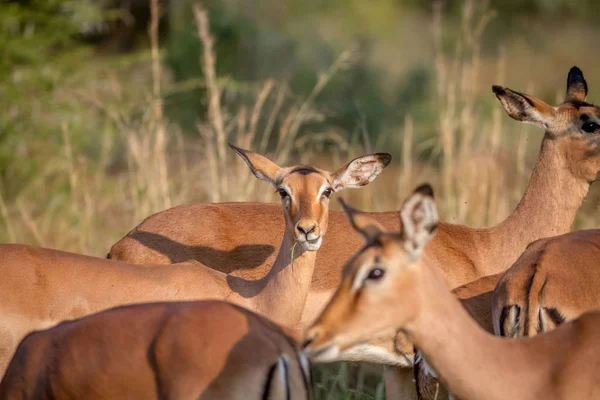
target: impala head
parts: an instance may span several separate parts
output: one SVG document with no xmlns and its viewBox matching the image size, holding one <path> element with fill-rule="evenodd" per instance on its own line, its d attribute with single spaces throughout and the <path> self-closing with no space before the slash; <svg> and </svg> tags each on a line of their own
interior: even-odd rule
<svg viewBox="0 0 600 400">
<path fill-rule="evenodd" d="M 546 129 L 546 138 L 555 142 L 560 148 L 570 172 L 576 177 L 591 183 L 600 177 L 600 108 L 586 102 L 587 92 L 587 84 L 580 69 L 576 67 L 572 67 L 568 74 L 565 101 L 557 106 L 551 106 L 532 96 L 523 94 L 501 86 L 493 86 L 493 91 L 504 107 L 508 115 L 516 120 L 537 125 Z"/>
<path fill-rule="evenodd" d="M 341 283 L 333 297 L 313 326 L 306 332 L 304 346 L 310 357 L 319 362 L 326 362 L 344 359 L 344 352 L 353 346 L 398 329 L 411 322 L 418 313 L 422 285 L 424 280 L 421 273 L 423 268 L 421 257 L 423 249 L 434 233 L 438 220 L 437 211 L 433 198 L 433 191 L 429 185 L 422 185 L 406 201 L 401 210 L 402 232 L 389 233 L 375 220 L 364 214 L 344 205 L 345 210 L 352 226 L 365 239 L 365 245 L 345 266 Z"/>
<path fill-rule="evenodd" d="M 256 153 L 241 149 L 231 144 L 231 148 L 235 150 L 243 159 L 256 177 L 271 184 L 280 196 L 284 210 L 287 231 L 305 251 L 315 251 L 319 249 L 328 224 L 329 199 L 332 194 L 347 188 L 357 188 L 365 185 L 375 179 L 391 160 L 391 155 L 386 153 L 377 153 L 356 158 L 333 173 L 310 166 L 300 165 L 284 168 L 280 167 L 265 157 Z"/>
</svg>

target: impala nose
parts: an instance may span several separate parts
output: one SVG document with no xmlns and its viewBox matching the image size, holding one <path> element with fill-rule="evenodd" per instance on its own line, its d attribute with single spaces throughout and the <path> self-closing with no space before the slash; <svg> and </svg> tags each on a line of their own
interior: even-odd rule
<svg viewBox="0 0 600 400">
<path fill-rule="evenodd" d="M 307 238 L 308 240 L 308 235 L 313 232 L 315 231 L 316 225 L 317 224 L 308 224 L 304 225 L 300 223 L 299 222 L 296 226 L 296 228 L 300 233 L 305 235 Z"/>
</svg>

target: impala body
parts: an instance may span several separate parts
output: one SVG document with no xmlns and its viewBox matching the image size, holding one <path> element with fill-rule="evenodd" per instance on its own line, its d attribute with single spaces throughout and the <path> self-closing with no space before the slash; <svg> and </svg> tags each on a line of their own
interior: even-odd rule
<svg viewBox="0 0 600 400">
<path fill-rule="evenodd" d="M 309 363 L 303 355 L 291 332 L 250 311 L 226 302 L 214 301 L 157 303 L 120 307 L 72 321 L 67 321 L 47 330 L 30 333 L 21 343 L 0 385 L 0 398 L 9 400 L 44 399 L 131 399 L 216 400 L 311 399 Z"/>
<path fill-rule="evenodd" d="M 359 157 L 332 173 L 308 166 L 281 168 L 262 156 L 233 146 L 257 177 L 272 184 L 281 195 L 285 230 L 277 259 L 265 278 L 253 281 L 231 276 L 193 261 L 178 263 L 166 268 L 159 265 L 136 265 L 53 250 L 19 245 L 0 245 L 0 273 L 4 277 L 0 282 L 0 374 L 4 370 L 21 339 L 32 330 L 44 329 L 64 320 L 76 318 L 121 305 L 161 301 L 218 299 L 235 303 L 265 316 L 282 325 L 297 329 L 312 278 L 316 250 L 320 247 L 327 229 L 329 197 L 333 192 L 349 187 L 364 186 L 376 177 L 390 161 L 390 155 L 383 153 Z"/>
<path fill-rule="evenodd" d="M 493 315 L 494 331 L 499 335 L 512 337 L 533 336 L 539 333 L 551 331 L 563 323 L 574 319 L 589 311 L 600 309 L 600 230 L 584 230 L 539 240 L 531 244 L 523 254 L 501 278 L 494 292 L 493 307 Z"/>
<path fill-rule="evenodd" d="M 328 362 L 344 358 L 343 354 L 358 344 L 391 331 L 403 330 L 415 344 L 454 396 L 463 400 L 538 399 L 558 400 L 600 398 L 600 384 L 597 375 L 600 359 L 591 355 L 600 354 L 600 312 L 590 313 L 547 334 L 525 339 L 508 340 L 494 336 L 485 331 L 472 319 L 456 297 L 450 293 L 443 278 L 422 253 L 424 246 L 434 233 L 437 222 L 437 215 L 431 192 L 426 188 L 419 188 L 406 202 L 400 213 L 403 221 L 402 232 L 389 232 L 375 220 L 350 208 L 346 208 L 352 223 L 367 243 L 346 265 L 341 283 L 331 301 L 306 333 L 304 343 L 305 351 L 316 362 Z"/>
<path fill-rule="evenodd" d="M 587 84 L 580 69 L 573 67 L 567 76 L 567 95 L 563 104 L 553 107 L 534 97 L 495 85 L 493 91 L 511 118 L 542 127 L 545 131 L 538 157 L 523 197 L 513 212 L 505 221 L 494 227 L 479 229 L 444 223 L 439 224 L 438 233 L 425 249 L 425 254 L 450 288 L 457 287 L 485 276 L 502 273 L 519 257 L 529 243 L 535 240 L 568 232 L 591 183 L 600 175 L 600 139 L 586 131 L 581 115 L 589 110 L 588 105 L 580 100 L 587 95 Z M 112 247 L 108 257 L 134 263 L 169 263 L 193 258 L 217 269 L 250 279 L 264 276 L 274 258 L 273 249 L 281 237 L 281 219 L 274 211 L 275 205 L 248 203 L 227 203 L 223 204 L 200 204 L 178 207 L 150 216 Z M 362 246 L 340 212 L 330 211 L 328 239 L 320 249 L 300 325 L 302 329 L 311 324 L 333 294 L 339 283 L 343 264 Z M 391 333 L 387 339 L 381 338 L 358 346 L 351 352 L 345 352 L 346 360 L 370 362 L 394 366 L 411 367 L 413 360 L 412 344 L 401 334 Z M 386 372 L 386 392 L 404 396 L 417 396 L 412 387 L 413 372 L 409 370 L 396 369 Z M 399 230 L 402 224 L 397 212 L 368 213 L 388 230 Z M 247 257 L 249 269 L 236 268 L 239 257 Z M 260 229 L 249 234 L 244 233 L 246 226 L 255 222 Z M 403 391 L 404 387 L 410 387 L 410 394 Z"/>
<path fill-rule="evenodd" d="M 493 334 L 492 310 L 491 306 L 494 290 L 501 276 L 500 273 L 482 278 L 452 290 L 452 294 L 459 300 L 461 304 L 472 318 L 486 331 Z M 415 357 L 415 381 L 418 400 L 450 400 L 451 398 L 444 384 L 439 381 L 436 374 L 430 367 L 422 356 L 418 350 Z M 458 353 L 455 356 L 457 362 L 463 362 L 462 354 Z"/>
</svg>

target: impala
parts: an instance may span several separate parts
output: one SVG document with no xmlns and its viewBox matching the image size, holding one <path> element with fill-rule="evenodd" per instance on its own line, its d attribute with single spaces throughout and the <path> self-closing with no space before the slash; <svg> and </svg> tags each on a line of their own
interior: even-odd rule
<svg viewBox="0 0 600 400">
<path fill-rule="evenodd" d="M 142 304 L 115 308 L 76 320 L 64 322 L 50 329 L 31 333 L 21 342 L 0 385 L 0 398 L 9 400 L 46 399 L 178 399 L 298 400 L 311 398 L 311 379 L 309 362 L 302 353 L 292 333 L 260 316 L 233 304 L 219 301 L 197 301 Z"/>
<path fill-rule="evenodd" d="M 353 226 L 364 237 L 366 245 L 346 265 L 340 286 L 313 326 L 308 329 L 303 343 L 307 354 L 314 362 L 328 362 L 343 358 L 343 353 L 357 344 L 391 331 L 402 330 L 414 342 L 454 396 L 463 400 L 537 399 L 554 400 L 600 398 L 600 383 L 597 379 L 598 359 L 592 355 L 600 354 L 600 312 L 590 313 L 545 335 L 509 341 L 487 333 L 469 316 L 456 297 L 449 292 L 444 278 L 422 253 L 425 244 L 433 234 L 437 221 L 435 205 L 427 190 L 422 188 L 409 198 L 400 212 L 403 224 L 401 232 L 388 232 L 377 220 L 351 209 L 346 208 Z"/>
<path fill-rule="evenodd" d="M 486 276 L 503 272 L 519 257 L 529 243 L 535 240 L 568 232 L 590 185 L 600 174 L 599 139 L 586 131 L 580 116 L 592 112 L 581 100 L 587 94 L 587 85 L 580 69 L 574 66 L 568 73 L 566 100 L 561 106 L 553 107 L 534 97 L 495 85 L 493 91 L 509 116 L 516 120 L 537 125 L 546 129 L 540 151 L 528 185 L 521 200 L 511 215 L 497 226 L 479 229 L 444 223 L 439 224 L 438 233 L 424 251 L 430 261 L 440 272 L 449 287 L 453 288 Z M 133 263 L 168 263 L 190 259 L 196 259 L 218 270 L 234 273 L 247 279 L 263 276 L 273 261 L 269 251 L 281 238 L 282 233 L 273 234 L 282 223 L 273 205 L 250 203 L 227 203 L 223 204 L 200 204 L 176 207 L 149 217 L 112 247 L 109 257 Z M 342 266 L 361 246 L 341 212 L 331 211 L 327 241 L 320 250 L 300 326 L 306 328 L 320 312 L 338 286 Z M 412 345 L 400 335 L 393 336 L 357 347 L 354 352 L 347 352 L 348 360 L 408 367 L 412 366 Z M 386 386 L 388 393 L 400 391 L 407 387 L 414 393 L 411 370 L 396 369 L 386 372 Z M 396 230 L 401 223 L 397 211 L 368 214 L 388 229 Z M 235 269 L 242 252 L 248 261 L 245 265 L 260 266 L 252 269 Z M 253 224 L 258 228 L 251 233 L 244 233 L 247 226 Z"/>
<path fill-rule="evenodd" d="M 533 336 L 539 333 L 551 331 L 564 322 L 572 320 L 591 310 L 600 309 L 600 270 L 597 265 L 600 260 L 600 230 L 584 230 L 539 240 L 531 244 L 523 254 L 500 280 L 494 292 L 493 305 L 493 318 L 494 330 L 497 335 L 513 337 Z"/>
<path fill-rule="evenodd" d="M 492 334 L 494 333 L 492 321 L 492 308 L 491 308 L 493 292 L 502 274 L 497 274 L 482 278 L 459 287 L 452 290 L 452 294 L 457 298 L 468 313 L 483 329 Z M 419 400 L 438 400 L 451 399 L 447 389 L 439 380 L 436 375 L 427 364 L 417 348 L 415 356 L 415 362 L 414 371 L 417 396 Z M 462 354 L 456 354 L 455 357 L 456 362 L 464 362 Z"/>
<path fill-rule="evenodd" d="M 255 153 L 235 148 L 256 176 L 273 184 L 282 197 L 286 233 L 282 240 L 278 258 L 267 275 L 260 280 L 252 281 L 230 276 L 193 261 L 175 264 L 168 268 L 158 265 L 133 265 L 122 262 L 21 245 L 0 245 L 0 373 L 4 370 L 19 341 L 32 330 L 44 329 L 66 319 L 72 319 L 120 305 L 170 300 L 186 300 L 217 299 L 230 301 L 263 315 L 282 325 L 297 329 L 313 273 L 315 256 L 327 228 L 329 197 L 334 191 L 366 185 L 391 161 L 389 154 L 375 154 L 358 158 L 332 174 L 314 167 L 300 166 L 281 168 L 266 158 Z M 295 243 L 299 244 L 293 252 Z"/>
</svg>

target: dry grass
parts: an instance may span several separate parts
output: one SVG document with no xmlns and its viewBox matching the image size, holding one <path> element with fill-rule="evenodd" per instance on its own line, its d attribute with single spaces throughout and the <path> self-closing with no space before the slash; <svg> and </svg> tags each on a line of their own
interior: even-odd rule
<svg viewBox="0 0 600 400">
<path fill-rule="evenodd" d="M 337 74 L 341 74 L 358 56 L 353 50 L 344 51 L 321 76 L 307 97 L 299 98 L 291 93 L 285 82 L 271 80 L 249 87 L 255 101 L 248 104 L 224 104 L 224 93 L 235 90 L 215 73 L 214 37 L 210 34 L 207 11 L 198 3 L 193 10 L 203 48 L 202 66 L 208 97 L 208 120 L 199 123 L 196 138 L 184 137 L 178 127 L 170 124 L 163 111 L 165 91 L 174 90 L 170 76 L 162 68 L 158 37 L 159 0 L 151 0 L 152 22 L 149 32 L 151 55 L 118 70 L 102 67 L 84 78 L 76 76 L 55 92 L 57 101 L 80 105 L 77 115 L 66 116 L 63 126 L 62 151 L 44 160 L 45 168 L 17 197 L 9 201 L 0 184 L 0 213 L 3 225 L 2 241 L 29 243 L 104 257 L 112 244 L 148 215 L 178 204 L 206 201 L 274 201 L 276 196 L 256 185 L 256 179 L 250 179 L 246 167 L 227 147 L 227 140 L 267 155 L 282 165 L 301 162 L 334 169 L 348 159 L 366 152 L 387 150 L 372 144 L 366 130 L 361 129 L 357 137 L 335 127 L 313 128 L 325 119 L 315 106 L 315 100 Z M 435 143 L 425 142 L 418 133 L 421 128 L 407 114 L 403 126 L 382 138 L 387 144 L 401 142 L 401 157 L 368 189 L 348 193 L 346 197 L 359 208 L 374 210 L 398 209 L 409 189 L 424 181 L 431 182 L 439 193 L 441 214 L 451 222 L 482 226 L 498 223 L 508 215 L 523 193 L 542 134 L 506 120 L 499 105 L 488 115 L 478 106 L 483 90 L 479 85 L 482 66 L 481 37 L 493 14 L 485 3 L 465 0 L 460 33 L 450 51 L 443 48 L 445 34 L 441 9 L 436 8 L 434 15 L 435 72 L 437 85 L 433 102 L 438 116 Z M 93 127 L 97 136 L 95 158 L 74 153 L 73 128 Z M 322 375 L 322 382 L 338 387 L 333 395 L 320 395 L 316 398 L 336 398 L 336 393 L 348 393 L 349 371 L 342 365 L 334 375 Z M 594 202 L 589 200 L 577 222 L 580 227 L 598 226 Z M 503 82 L 508 63 L 501 49 L 494 65 L 497 82 Z M 381 398 L 381 381 L 373 383 L 364 398 Z M 428 160 L 418 157 L 422 149 L 434 146 L 434 151 Z M 354 377 L 359 387 L 364 380 L 359 369 Z M 361 398 L 360 390 L 351 392 L 354 398 Z M 526 91 L 533 92 L 532 82 Z"/>
</svg>

